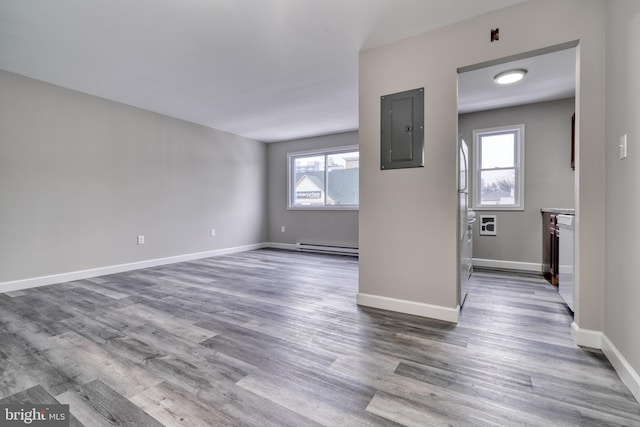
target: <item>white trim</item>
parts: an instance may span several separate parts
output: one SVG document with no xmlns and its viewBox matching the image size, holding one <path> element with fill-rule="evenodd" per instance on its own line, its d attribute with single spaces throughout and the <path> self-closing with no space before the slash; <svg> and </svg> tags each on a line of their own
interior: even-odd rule
<svg viewBox="0 0 640 427">
<path fill-rule="evenodd" d="M 615 370 L 624 383 L 629 389 L 639 403 L 640 401 L 640 377 L 626 359 L 609 339 L 606 335 L 603 335 L 602 340 L 602 351 L 613 366 Z"/>
<path fill-rule="evenodd" d="M 404 300 L 369 294 L 357 293 L 357 304 L 361 306 L 365 306 L 430 318 L 452 323 L 458 323 L 460 315 L 460 307 L 451 308 Z"/>
<path fill-rule="evenodd" d="M 169 257 L 148 260 L 84 270 L 18 280 L 4 282 L 0 282 L 0 293 L 1 293 L 66 282 L 134 270 L 187 261 L 212 257 L 258 249 L 266 247 L 266 243 L 260 243 L 235 247 Z"/>
<path fill-rule="evenodd" d="M 478 207 L 478 206 L 471 208 L 475 211 L 481 211 L 494 212 L 498 211 L 515 212 L 521 212 L 525 211 L 525 207 L 501 207 L 498 205 L 492 205 L 490 206 L 484 206 Z"/>
<path fill-rule="evenodd" d="M 267 242 L 264 247 L 268 248 L 281 249 L 286 250 L 297 251 L 297 245 L 295 244 L 285 243 L 271 242 Z"/>
<path fill-rule="evenodd" d="M 512 211 L 524 211 L 525 207 L 524 203 L 525 199 L 524 190 L 525 192 L 525 173 L 524 169 L 525 165 L 525 123 L 521 124 L 480 129 L 473 130 L 473 149 L 472 153 L 473 159 L 472 163 L 473 176 L 472 180 L 473 186 L 473 194 L 471 200 L 473 210 Z M 481 138 L 486 134 L 498 134 L 501 133 L 514 133 L 515 137 L 515 169 L 515 186 L 517 190 L 517 199 L 515 204 L 511 205 L 482 205 L 480 202 L 480 186 L 477 184 L 481 182 L 481 160 L 480 151 Z"/>
<path fill-rule="evenodd" d="M 512 261 L 496 260 L 487 259 L 473 258 L 472 262 L 474 267 L 482 267 L 487 268 L 502 269 L 523 271 L 539 273 L 542 273 L 542 264 L 535 263 L 521 262 Z"/>
<path fill-rule="evenodd" d="M 324 211 L 328 210 L 341 211 L 359 211 L 359 205 L 317 205 L 315 206 L 291 206 L 287 207 L 287 210 L 296 211 Z"/>
<path fill-rule="evenodd" d="M 571 332 L 575 342 L 579 346 L 588 347 L 598 349 L 602 349 L 602 343 L 603 333 L 599 331 L 590 330 L 581 328 L 574 322 L 572 322 L 571 327 Z"/>
<path fill-rule="evenodd" d="M 287 153 L 287 210 L 298 210 L 302 211 L 307 210 L 313 211 L 324 210 L 359 210 L 359 204 L 355 205 L 330 205 L 300 206 L 292 205 L 292 200 L 294 183 L 292 181 L 292 167 L 295 157 L 318 155 L 323 155 L 326 161 L 329 155 L 359 151 L 359 144 L 354 145 L 342 146 Z M 325 178 L 328 171 L 327 166 L 325 161 Z M 326 186 L 324 190 L 326 192 Z"/>
<path fill-rule="evenodd" d="M 333 154 L 345 152 L 355 151 L 359 151 L 359 144 L 353 144 L 351 145 L 341 146 L 322 148 L 307 150 L 292 152 L 287 153 L 287 156 L 309 156 L 317 154 Z"/>
<path fill-rule="evenodd" d="M 580 346 L 601 349 L 623 382 L 629 389 L 637 401 L 640 402 L 640 376 L 605 334 L 599 331 L 589 330 L 580 327 L 573 321 L 571 327 L 572 335 L 576 344 Z"/>
</svg>

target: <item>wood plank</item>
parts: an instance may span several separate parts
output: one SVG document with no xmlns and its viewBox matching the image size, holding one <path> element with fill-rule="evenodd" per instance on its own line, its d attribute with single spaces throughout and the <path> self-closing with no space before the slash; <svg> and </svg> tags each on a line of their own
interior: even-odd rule
<svg viewBox="0 0 640 427">
<path fill-rule="evenodd" d="M 132 401 L 165 425 L 181 425 L 193 427 L 208 427 L 212 425 L 239 426 L 244 425 L 212 405 L 204 405 L 192 397 L 191 393 L 167 382 L 163 382 L 157 386 L 147 390 L 133 398 Z"/>
<path fill-rule="evenodd" d="M 75 379 L 75 384 L 82 384 L 99 379 L 117 392 L 125 396 L 132 396 L 161 382 L 163 379 L 140 366 L 109 352 L 106 348 L 73 332 L 69 332 L 51 339 L 52 345 L 48 352 L 49 359 L 68 376 Z"/>
<path fill-rule="evenodd" d="M 69 404 L 73 414 L 84 424 L 88 426 L 114 426 L 112 425 L 135 427 L 163 427 L 161 423 L 133 403 L 98 380 L 77 387 L 57 397 L 63 403 Z"/>
</svg>

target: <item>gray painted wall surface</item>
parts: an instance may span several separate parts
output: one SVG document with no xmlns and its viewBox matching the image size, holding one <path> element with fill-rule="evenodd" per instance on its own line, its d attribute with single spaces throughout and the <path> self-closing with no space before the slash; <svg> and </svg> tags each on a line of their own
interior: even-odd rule
<svg viewBox="0 0 640 427">
<path fill-rule="evenodd" d="M 266 147 L 261 143 L 1 71 L 0 76 L 0 261 L 0 282 L 29 278 L 258 243 L 266 241 Z M 146 235 L 146 244 L 138 246 L 135 239 L 138 234 Z M 210 228 L 216 228 L 217 237 L 210 238 Z"/>
<path fill-rule="evenodd" d="M 360 259 L 359 292 L 454 309 L 457 305 L 456 265 L 457 203 L 456 181 L 457 97 L 457 69 L 463 67 L 572 41 L 579 40 L 578 94 L 576 103 L 578 148 L 577 152 L 576 209 L 578 228 L 576 239 L 577 277 L 579 288 L 577 297 L 576 324 L 581 328 L 599 331 L 603 330 L 604 203 L 604 3 L 600 0 L 540 0 L 521 3 L 425 34 L 361 53 L 359 70 L 360 208 Z M 380 96 L 420 87 L 425 87 L 425 168 L 384 171 L 379 170 Z M 489 30 L 498 26 L 504 36 L 496 43 L 489 43 Z"/>
<path fill-rule="evenodd" d="M 358 145 L 358 132 L 347 132 L 338 134 L 273 143 L 267 144 L 269 202 L 268 200 L 268 238 L 270 242 L 293 244 L 299 241 L 309 241 L 319 243 L 335 243 L 357 245 L 358 241 L 358 210 L 340 211 L 316 211 L 287 210 L 287 154 L 293 152 L 301 152 L 320 149 L 345 146 Z M 281 226 L 285 226 L 285 233 L 281 232 Z"/>
<path fill-rule="evenodd" d="M 640 323 L 640 311 L 637 306 L 640 301 L 640 287 L 638 283 L 638 261 L 640 257 L 640 224 L 638 212 L 640 212 L 640 198 L 638 188 L 640 183 L 640 103 L 640 4 L 637 0 L 606 1 L 607 36 L 606 125 L 606 209 L 607 225 L 605 237 L 605 284 L 604 288 L 605 314 L 605 334 L 631 365 L 636 372 L 640 372 L 640 337 L 637 327 Z M 619 138 L 626 133 L 628 137 L 628 158 L 620 160 L 618 150 Z"/>
<path fill-rule="evenodd" d="M 511 125 L 525 124 L 525 211 L 478 211 L 477 215 L 488 214 L 495 214 L 497 223 L 497 236 L 480 236 L 477 223 L 474 229 L 474 258 L 542 264 L 542 217 L 539 208 L 574 208 L 574 183 L 575 173 L 570 167 L 571 117 L 575 110 L 575 100 L 571 99 L 540 103 L 517 107 L 459 115 L 459 129 L 473 154 L 473 130 L 487 128 Z M 470 185 L 473 192 L 473 179 Z"/>
</svg>

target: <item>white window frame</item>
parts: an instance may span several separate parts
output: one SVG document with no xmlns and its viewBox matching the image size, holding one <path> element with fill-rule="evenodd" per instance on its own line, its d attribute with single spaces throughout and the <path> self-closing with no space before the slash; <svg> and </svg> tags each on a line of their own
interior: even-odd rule
<svg viewBox="0 0 640 427">
<path fill-rule="evenodd" d="M 525 191 L 525 124 L 513 125 L 473 130 L 473 179 L 472 183 L 473 189 L 472 206 L 474 210 L 485 211 L 524 211 Z M 515 197 L 515 203 L 511 205 L 489 205 L 480 203 L 481 197 L 481 143 L 481 138 L 486 135 L 491 134 L 499 134 L 501 133 L 514 133 L 515 135 Z"/>
<path fill-rule="evenodd" d="M 331 155 L 355 151 L 359 151 L 359 145 L 344 146 L 315 150 L 287 153 L 287 210 L 359 210 L 359 205 L 324 205 L 302 206 L 293 204 L 293 196 L 295 183 L 293 182 L 294 172 L 293 166 L 295 159 L 299 157 L 316 156 L 324 155 L 325 159 L 325 187 L 328 180 L 328 163 L 327 158 Z M 325 200 L 326 198 L 326 187 L 325 189 Z"/>
</svg>

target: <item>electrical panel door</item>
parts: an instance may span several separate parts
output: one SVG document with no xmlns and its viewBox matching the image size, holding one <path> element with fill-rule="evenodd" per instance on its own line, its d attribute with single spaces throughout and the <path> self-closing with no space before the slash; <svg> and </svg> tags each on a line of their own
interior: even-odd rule
<svg viewBox="0 0 640 427">
<path fill-rule="evenodd" d="M 392 169 L 420 167 L 424 167 L 424 88 L 381 96 L 381 169 Z"/>
</svg>

